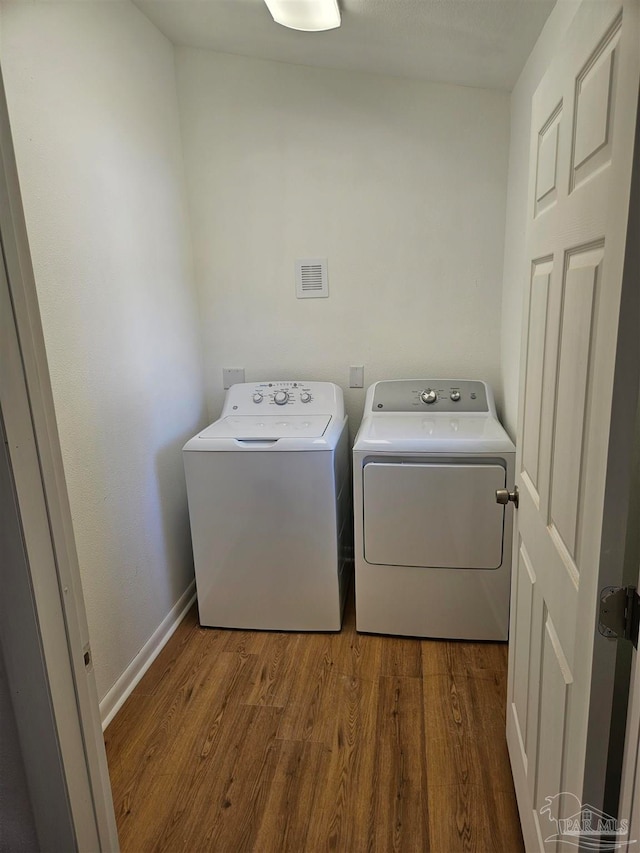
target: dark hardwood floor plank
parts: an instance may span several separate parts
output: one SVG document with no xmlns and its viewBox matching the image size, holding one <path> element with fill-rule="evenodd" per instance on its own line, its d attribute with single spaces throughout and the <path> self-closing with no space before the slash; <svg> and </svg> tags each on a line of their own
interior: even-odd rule
<svg viewBox="0 0 640 853">
<path fill-rule="evenodd" d="M 132 747 L 137 746 L 138 750 L 143 752 L 147 750 L 149 742 L 159 725 L 159 721 L 153 713 L 154 705 L 149 695 L 136 696 L 132 694 L 104 732 L 104 738 L 111 783 L 114 794 L 125 781 L 131 778 L 134 763 L 131 759 L 133 751 Z"/>
<path fill-rule="evenodd" d="M 343 615 L 343 627 L 342 631 L 333 636 L 332 655 L 337 670 L 344 675 L 373 679 L 379 676 L 380 648 L 377 643 L 362 643 L 362 636 L 356 632 L 356 622 L 354 590 L 353 584 L 348 592 Z"/>
<path fill-rule="evenodd" d="M 380 676 L 413 677 L 421 677 L 422 666 L 420 640 L 412 638 L 360 634 L 355 633 L 342 635 L 337 639 L 334 657 L 336 668 L 344 674 L 359 678 L 374 679 Z"/>
<path fill-rule="evenodd" d="M 428 787 L 429 831 L 432 853 L 524 853 L 524 847 L 514 795 L 488 788 L 459 784 L 452 786 Z"/>
<path fill-rule="evenodd" d="M 141 853 L 152 849 L 156 837 L 159 831 L 163 812 L 171 806 L 175 797 L 176 776 L 172 773 L 156 773 L 147 775 L 137 783 L 124 788 L 118 797 L 114 799 L 120 846 L 121 850 Z M 162 802 L 162 811 L 158 806 Z"/>
<path fill-rule="evenodd" d="M 146 848 L 160 831 L 161 825 L 158 820 L 158 804 L 165 810 L 176 800 L 185 784 L 191 787 L 198 784 L 193 774 L 219 741 L 224 721 L 237 717 L 238 698 L 252 678 L 257 662 L 255 657 L 242 657 L 229 653 L 220 653 L 207 671 L 195 674 L 191 682 L 186 682 L 178 695 L 184 703 L 180 712 L 182 725 L 165 737 L 162 721 L 154 738 L 149 738 L 149 748 L 142 754 L 130 753 L 128 762 L 131 771 L 128 778 L 120 778 L 112 783 L 116 808 L 122 816 L 119 826 L 122 846 L 132 850 Z M 158 776 L 169 772 L 171 784 L 155 794 Z"/>
<path fill-rule="evenodd" d="M 234 717 L 242 704 L 242 699 L 255 680 L 260 663 L 256 655 L 243 656 L 229 652 L 221 652 L 210 672 L 206 675 L 203 686 L 191 708 L 188 723 L 183 731 L 165 751 L 165 761 L 177 771 L 181 769 L 181 765 L 193 758 L 206 758 L 215 748 L 221 735 L 223 723 Z"/>
<path fill-rule="evenodd" d="M 506 672 L 508 648 L 507 643 L 452 641 L 424 640 L 422 644 L 422 677 L 447 674 L 478 676 L 489 675 L 493 672 Z"/>
<path fill-rule="evenodd" d="M 331 713 L 329 692 L 330 688 L 330 676 L 334 669 L 333 655 L 334 639 L 330 634 L 310 634 L 302 639 L 297 647 L 298 653 L 291 675 L 291 683 L 278 734 L 279 739 L 293 741 L 326 741 L 326 715 Z"/>
<path fill-rule="evenodd" d="M 371 634 L 357 634 L 355 627 L 355 604 L 353 598 L 353 591 L 350 591 L 345 608 L 343 632 L 333 635 L 333 656 L 337 670 L 344 674 L 360 678 L 374 679 L 380 676 L 395 676 L 420 677 L 422 673 L 421 641 L 415 638 L 395 637 Z"/>
<path fill-rule="evenodd" d="M 326 782 L 331 753 L 329 747 L 322 743 L 291 741 L 281 741 L 278 761 L 253 847 L 254 851 L 277 851 L 281 853 L 299 853 L 308 849 L 307 838 L 312 816 L 326 797 Z"/>
<path fill-rule="evenodd" d="M 162 759 L 163 746 L 172 741 L 172 732 L 183 727 L 185 715 L 201 692 L 208 693 L 207 679 L 219 658 L 219 649 L 225 640 L 223 636 L 198 628 L 190 634 L 190 640 L 179 657 L 169 659 L 160 655 L 142 681 L 148 678 L 154 685 L 153 690 L 131 695 L 105 732 L 107 755 L 118 754 L 123 765 L 129 768 L 136 768 L 151 762 L 158 753 Z"/>
<path fill-rule="evenodd" d="M 376 835 L 376 817 L 374 809 L 373 784 L 375 769 L 375 756 L 378 682 L 348 676 L 333 672 L 331 676 L 330 703 L 332 711 L 326 720 L 327 738 L 331 744 L 331 757 L 324 787 L 324 795 L 313 811 L 308 834 L 307 847 L 308 851 L 356 851 L 373 849 Z"/>
<path fill-rule="evenodd" d="M 423 692 L 427 785 L 452 786 L 459 783 L 481 786 L 485 785 L 513 794 L 513 785 L 505 737 L 503 705 L 506 701 L 503 675 L 494 674 L 494 679 L 449 675 L 431 676 L 423 680 Z"/>
<path fill-rule="evenodd" d="M 275 738 L 282 709 L 272 706 L 238 706 L 236 715 L 227 721 L 216 746 L 206 757 L 200 770 L 199 784 L 184 789 L 185 796 L 181 803 L 188 804 L 188 815 L 182 807 L 177 813 L 181 825 L 170 818 L 167 825 L 172 831 L 160 837 L 155 851 L 181 850 L 237 851 L 241 853 L 255 850 L 255 838 L 261 822 L 278 762 L 281 745 Z"/>
<path fill-rule="evenodd" d="M 295 670 L 298 646 L 301 639 L 301 635 L 289 633 L 275 633 L 270 635 L 268 643 L 259 655 L 259 667 L 253 682 L 249 685 L 246 694 L 243 699 L 244 704 L 283 707 L 286 703 L 292 685 L 292 675 Z"/>
<path fill-rule="evenodd" d="M 225 632 L 227 636 L 227 640 L 224 646 L 224 651 L 231 652 L 235 652 L 246 655 L 251 654 L 259 654 L 264 650 L 265 646 L 269 639 L 269 635 L 265 632 L 259 631 L 229 630 Z"/>
<path fill-rule="evenodd" d="M 421 640 L 407 637 L 394 637 L 380 636 L 378 640 L 382 643 L 381 658 L 381 668 L 380 675 L 401 677 L 420 678 L 422 674 Z"/>
<path fill-rule="evenodd" d="M 376 818 L 375 849 L 383 853 L 399 853 L 412 850 L 429 851 L 427 812 L 427 801 L 424 790 L 423 755 L 424 748 L 422 702 L 422 688 L 420 679 L 383 677 L 379 679 L 377 716 L 375 735 L 376 739 L 374 785 L 374 804 Z"/>
<path fill-rule="evenodd" d="M 336 636 L 333 646 L 333 658 L 336 671 L 347 677 L 371 680 L 379 678 L 381 667 L 382 645 L 379 637 L 372 635 L 365 635 L 359 634 L 354 631 L 344 631 Z"/>
</svg>

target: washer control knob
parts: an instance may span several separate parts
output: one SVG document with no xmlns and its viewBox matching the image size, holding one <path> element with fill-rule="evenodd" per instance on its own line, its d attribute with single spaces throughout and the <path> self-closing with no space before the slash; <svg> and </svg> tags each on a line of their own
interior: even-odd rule
<svg viewBox="0 0 640 853">
<path fill-rule="evenodd" d="M 425 389 L 420 395 L 420 400 L 426 404 L 434 404 L 437 400 L 437 393 L 430 389 Z"/>
<path fill-rule="evenodd" d="M 274 393 L 273 400 L 278 405 L 284 405 L 288 402 L 289 398 L 289 393 L 285 390 L 279 390 Z"/>
<path fill-rule="evenodd" d="M 451 401 L 455 402 L 459 401 L 461 396 L 459 391 L 456 390 L 451 392 L 450 397 Z"/>
<path fill-rule="evenodd" d="M 310 402 L 312 398 L 310 393 L 306 391 L 305 391 L 300 394 L 300 401 L 303 403 L 308 403 Z"/>
<path fill-rule="evenodd" d="M 263 399 L 263 394 L 260 392 L 255 392 L 252 398 L 254 403 L 261 403 Z"/>
</svg>

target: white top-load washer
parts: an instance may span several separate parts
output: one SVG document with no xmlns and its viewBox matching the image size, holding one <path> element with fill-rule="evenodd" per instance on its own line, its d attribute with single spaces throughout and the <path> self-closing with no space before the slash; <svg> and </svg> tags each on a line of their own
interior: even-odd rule
<svg viewBox="0 0 640 853">
<path fill-rule="evenodd" d="M 515 447 L 497 419 L 492 391 L 483 381 L 428 380 L 379 381 L 368 389 L 363 420 L 354 445 L 354 478 L 356 621 L 358 631 L 423 637 L 505 641 L 508 631 L 513 505 L 497 504 L 496 491 L 514 488 Z"/>
<path fill-rule="evenodd" d="M 350 504 L 348 433 L 341 388 L 329 382 L 276 381 L 233 385 L 228 392 L 220 418 L 189 441 L 183 449 L 194 556 L 200 623 L 205 626 L 251 629 L 306 631 L 339 631 L 346 587 L 350 532 Z"/>
</svg>

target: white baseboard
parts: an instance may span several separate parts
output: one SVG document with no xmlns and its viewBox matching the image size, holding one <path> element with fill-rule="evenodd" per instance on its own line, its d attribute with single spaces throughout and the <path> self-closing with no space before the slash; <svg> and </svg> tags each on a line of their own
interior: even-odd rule
<svg viewBox="0 0 640 853">
<path fill-rule="evenodd" d="M 142 648 L 105 696 L 99 704 L 103 732 L 105 730 L 168 641 L 188 612 L 196 597 L 194 579 Z"/>
</svg>

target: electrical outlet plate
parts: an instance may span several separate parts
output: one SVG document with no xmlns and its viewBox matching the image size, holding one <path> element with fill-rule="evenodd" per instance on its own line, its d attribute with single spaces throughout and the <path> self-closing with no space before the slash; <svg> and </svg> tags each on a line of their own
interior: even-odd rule
<svg viewBox="0 0 640 853">
<path fill-rule="evenodd" d="M 223 368 L 223 386 L 225 390 L 230 388 L 233 384 L 245 383 L 245 372 L 244 368 Z"/>
<path fill-rule="evenodd" d="M 354 388 L 364 388 L 364 366 L 350 366 L 349 383 L 349 387 Z"/>
</svg>

